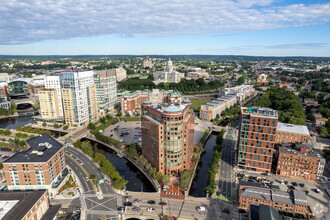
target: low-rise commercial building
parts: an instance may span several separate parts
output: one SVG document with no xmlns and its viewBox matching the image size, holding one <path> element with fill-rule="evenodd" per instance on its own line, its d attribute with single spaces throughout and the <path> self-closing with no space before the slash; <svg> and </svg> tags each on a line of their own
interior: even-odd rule
<svg viewBox="0 0 330 220">
<path fill-rule="evenodd" d="M 229 94 L 222 96 L 205 104 L 206 105 L 201 105 L 200 109 L 200 113 L 199 115 L 202 120 L 210 121 L 216 118 L 217 114 L 218 115 L 220 116 L 222 112 L 226 109 L 231 107 L 232 106 L 237 102 L 236 94 Z"/>
<path fill-rule="evenodd" d="M 153 66 L 152 59 L 148 58 L 146 59 L 144 59 L 143 62 L 143 68 L 147 68 L 147 67 L 151 69 Z"/>
<path fill-rule="evenodd" d="M 201 78 L 208 77 L 209 75 L 208 73 L 204 72 L 187 72 L 186 75 L 187 78 L 196 79 L 194 80 Z"/>
<path fill-rule="evenodd" d="M 310 214 L 310 208 L 308 204 L 305 192 L 296 190 L 284 191 L 277 189 L 265 188 L 260 185 L 256 184 L 252 186 L 248 183 L 241 181 L 239 186 L 238 195 L 239 204 L 238 205 L 239 209 L 249 210 L 250 204 L 256 204 L 270 206 L 274 207 L 280 211 L 288 213 L 304 215 L 306 216 Z"/>
<path fill-rule="evenodd" d="M 169 103 L 153 104 L 149 101 L 145 101 L 141 106 L 142 110 L 141 124 L 142 136 L 142 155 L 148 159 L 152 166 L 164 175 L 179 176 L 182 171 L 191 169 L 194 144 L 194 121 L 193 104 L 188 100 L 183 100 L 183 103 Z"/>
<path fill-rule="evenodd" d="M 310 134 L 308 129 L 307 126 L 291 124 L 284 123 L 278 122 L 277 126 L 276 135 L 276 142 L 277 144 L 288 143 L 296 143 L 302 142 L 309 143 L 310 138 Z"/>
<path fill-rule="evenodd" d="M 38 94 L 38 92 L 44 89 L 45 89 L 45 81 L 43 80 L 34 80 L 30 82 L 30 92 L 33 94 Z"/>
<path fill-rule="evenodd" d="M 9 109 L 11 106 L 11 102 L 7 101 L 6 99 L 0 98 L 0 108 Z"/>
<path fill-rule="evenodd" d="M 42 190 L 38 191 L 13 192 L 0 192 L 0 219 L 5 220 L 32 220 L 41 219 L 49 208 L 49 204 L 48 195 L 46 190 Z"/>
<path fill-rule="evenodd" d="M 45 133 L 40 136 L 27 140 L 26 142 L 29 148 L 27 151 L 17 153 L 3 162 L 3 167 L 5 174 L 6 182 L 9 190 L 39 190 L 46 189 L 50 192 L 56 192 L 56 188 L 59 181 L 62 177 L 62 171 L 66 168 L 66 164 L 64 154 L 64 149 L 62 145 L 49 135 Z"/>
<path fill-rule="evenodd" d="M 261 74 L 257 76 L 257 85 L 261 86 L 264 85 L 268 85 L 269 83 L 268 79 L 267 81 L 268 75 L 264 74 Z"/>
<path fill-rule="evenodd" d="M 266 205 L 260 204 L 255 204 L 251 203 L 249 209 L 249 220 L 279 220 L 280 218 L 280 216 L 278 210 L 274 207 Z"/>
<path fill-rule="evenodd" d="M 121 106 L 121 110 L 123 114 L 126 113 L 133 114 L 135 111 L 140 110 L 141 105 L 144 101 L 148 100 L 154 104 L 159 103 L 165 103 L 174 102 L 178 103 L 182 101 L 182 96 L 180 92 L 173 90 L 166 90 L 152 89 L 154 90 L 140 91 L 126 92 L 122 94 L 120 100 Z"/>
<path fill-rule="evenodd" d="M 306 180 L 311 180 L 316 181 L 319 172 L 321 173 L 321 170 L 324 170 L 324 167 L 319 171 L 319 166 L 324 162 L 323 158 L 320 154 L 314 153 L 311 145 L 304 143 L 287 143 L 279 146 L 276 173 L 276 175 L 288 178 L 298 178 Z"/>
<path fill-rule="evenodd" d="M 12 97 L 26 97 L 30 95 L 30 91 L 29 87 L 30 87 L 29 85 L 32 79 L 28 78 L 21 78 L 12 81 L 8 83 L 9 92 L 9 96 Z"/>
<path fill-rule="evenodd" d="M 0 82 L 0 98 L 6 98 L 8 94 L 8 84 L 5 82 Z"/>
<path fill-rule="evenodd" d="M 219 91 L 219 97 L 226 96 L 224 95 L 231 94 L 236 94 L 238 103 L 241 103 L 247 99 L 255 94 L 255 90 L 253 86 L 251 85 L 242 85 L 238 86 L 229 88 L 224 88 L 224 89 Z"/>
<path fill-rule="evenodd" d="M 255 90 L 253 86 L 251 85 L 243 85 L 239 86 L 230 88 L 226 88 L 222 90 L 219 91 L 219 96 L 217 99 L 207 103 L 205 105 L 201 105 L 200 109 L 200 113 L 199 115 L 202 120 L 210 121 L 216 118 L 217 114 L 218 115 L 220 116 L 222 112 L 226 109 L 231 107 L 232 106 L 236 103 L 241 103 L 247 99 L 249 97 L 250 97 L 255 94 Z"/>
</svg>

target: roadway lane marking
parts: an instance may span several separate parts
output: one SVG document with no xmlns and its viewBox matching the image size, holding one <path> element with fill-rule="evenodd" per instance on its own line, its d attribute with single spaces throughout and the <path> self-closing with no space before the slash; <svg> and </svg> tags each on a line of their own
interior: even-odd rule
<svg viewBox="0 0 330 220">
<path fill-rule="evenodd" d="M 89 173 L 85 170 L 83 166 L 78 163 L 78 161 L 77 161 L 72 157 L 68 154 L 66 153 L 64 154 L 68 157 L 78 165 L 86 175 L 88 178 L 89 174 Z M 95 193 L 97 193 L 98 192 L 96 186 L 91 182 L 92 185 L 94 189 Z M 84 180 L 86 181 L 85 178 Z"/>
</svg>

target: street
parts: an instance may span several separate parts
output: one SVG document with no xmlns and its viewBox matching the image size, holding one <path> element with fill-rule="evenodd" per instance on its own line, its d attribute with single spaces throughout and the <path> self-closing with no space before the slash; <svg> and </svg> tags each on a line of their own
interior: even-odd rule
<svg viewBox="0 0 330 220">
<path fill-rule="evenodd" d="M 228 127 L 227 131 L 222 147 L 222 157 L 220 167 L 218 190 L 219 192 L 216 194 L 221 194 L 224 196 L 231 198 L 233 197 L 232 192 L 232 188 L 233 180 L 232 182 L 233 170 L 233 152 L 235 147 L 236 139 L 236 131 L 234 128 Z"/>
<path fill-rule="evenodd" d="M 100 184 L 101 189 L 102 193 L 102 197 L 99 197 L 99 194 L 96 193 L 91 182 L 92 180 L 85 178 L 88 177 L 85 172 L 89 174 L 94 174 L 98 180 L 103 178 L 103 175 L 100 170 L 96 167 L 94 163 L 87 158 L 84 154 L 72 148 L 66 148 L 65 151 L 69 154 L 66 158 L 67 163 L 77 176 L 78 177 L 84 192 L 83 192 L 81 198 L 80 196 L 81 207 L 86 210 L 87 214 L 86 219 L 98 219 L 98 215 L 105 215 L 109 217 L 115 218 L 118 216 L 117 205 L 122 203 L 121 196 L 116 195 L 110 186 L 105 183 Z"/>
</svg>

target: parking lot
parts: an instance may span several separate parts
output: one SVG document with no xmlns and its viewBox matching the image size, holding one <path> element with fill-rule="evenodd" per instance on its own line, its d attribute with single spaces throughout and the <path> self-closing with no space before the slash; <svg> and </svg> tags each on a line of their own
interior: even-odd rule
<svg viewBox="0 0 330 220">
<path fill-rule="evenodd" d="M 141 126 L 141 122 L 131 121 L 126 122 L 122 121 L 115 124 L 111 125 L 107 128 L 104 131 L 104 135 L 111 137 L 115 138 L 113 139 L 121 140 L 122 144 L 125 145 L 133 143 L 139 143 L 141 146 L 142 141 Z"/>
<path fill-rule="evenodd" d="M 308 181 L 300 179 L 296 179 L 292 178 L 291 179 L 279 177 L 273 174 L 266 176 L 258 174 L 251 172 L 246 171 L 244 172 L 238 172 L 242 174 L 245 173 L 243 180 L 246 180 L 254 182 L 264 183 L 271 187 L 275 186 L 279 187 L 281 191 L 287 191 L 288 189 L 292 189 L 305 192 L 307 199 L 308 203 L 313 211 L 315 216 L 319 219 L 323 216 L 328 212 L 329 204 L 330 199 L 325 190 L 325 189 L 320 182 Z"/>
</svg>

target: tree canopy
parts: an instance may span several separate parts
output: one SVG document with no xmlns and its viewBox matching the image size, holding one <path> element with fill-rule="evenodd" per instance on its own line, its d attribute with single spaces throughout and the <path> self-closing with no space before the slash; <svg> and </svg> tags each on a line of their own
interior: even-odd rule
<svg viewBox="0 0 330 220">
<path fill-rule="evenodd" d="M 305 119 L 305 115 L 301 104 L 298 97 L 294 93 L 286 91 L 284 88 L 279 88 L 275 87 L 277 88 L 272 88 L 267 91 L 258 101 L 254 103 L 254 106 L 258 106 L 271 108 L 275 110 L 278 110 L 279 114 L 279 121 L 281 122 L 302 125 L 306 125 Z"/>
</svg>

